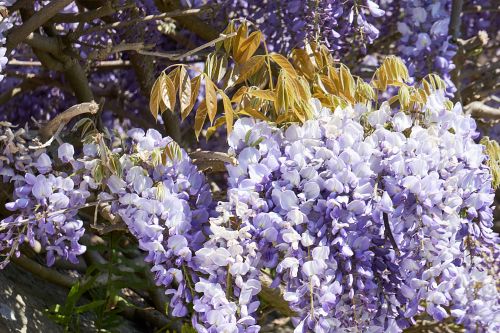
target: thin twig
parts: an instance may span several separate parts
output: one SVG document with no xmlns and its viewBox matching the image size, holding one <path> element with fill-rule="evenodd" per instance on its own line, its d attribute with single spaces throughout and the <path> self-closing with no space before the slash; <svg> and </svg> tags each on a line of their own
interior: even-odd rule
<svg viewBox="0 0 500 333">
<path fill-rule="evenodd" d="M 202 50 L 214 46 L 218 42 L 223 41 L 229 38 L 236 36 L 237 32 L 234 32 L 226 35 L 222 34 L 217 38 L 194 49 L 182 54 L 178 55 L 169 53 L 155 52 L 140 50 L 137 52 L 140 54 L 158 57 L 162 58 L 166 58 L 173 61 L 177 61 L 184 58 L 191 56 Z"/>
<path fill-rule="evenodd" d="M 174 18 L 177 21 L 184 27 L 197 35 L 203 39 L 208 41 L 213 39 L 218 36 L 218 31 L 213 27 L 209 24 L 205 22 L 201 19 L 192 15 L 187 16 L 178 16 Z M 180 0 L 171 0 L 167 1 L 156 1 L 159 10 L 163 12 L 170 12 L 182 9 L 182 5 Z M 214 8 L 212 9 L 215 11 L 218 9 Z"/>
<path fill-rule="evenodd" d="M 397 255 L 400 256 L 401 254 L 398 247 L 391 230 L 389 221 L 388 216 L 388 214 L 384 212 L 383 215 L 384 225 L 385 229 L 385 233 L 386 237 L 388 237 L 391 244 Z"/>
<path fill-rule="evenodd" d="M 451 15 L 449 26 L 450 35 L 451 35 L 453 40 L 455 41 L 460 37 L 461 19 L 462 12 L 463 6 L 463 0 L 452 0 L 451 11 Z"/>
<path fill-rule="evenodd" d="M 116 22 L 109 24 L 92 27 L 82 31 L 78 33 L 69 34 L 70 39 L 77 39 L 82 36 L 105 30 L 122 28 L 128 26 L 133 25 L 139 22 L 145 22 L 153 20 L 160 20 L 166 18 L 171 18 L 190 15 L 195 15 L 207 10 L 207 8 L 196 8 L 198 9 L 177 10 L 165 13 L 154 15 L 150 15 L 140 18 L 130 20 L 126 21 Z"/>
<path fill-rule="evenodd" d="M 108 60 L 92 62 L 90 65 L 90 67 L 108 68 L 111 69 L 119 67 L 129 67 L 131 61 L 118 59 L 119 60 Z M 32 67 L 41 67 L 43 66 L 41 62 L 37 61 L 19 60 L 14 58 L 14 59 L 9 60 L 8 65 L 9 66 Z"/>
<path fill-rule="evenodd" d="M 483 103 L 479 101 L 475 101 L 470 103 L 465 106 L 464 107 L 465 112 L 470 114 L 475 118 L 500 119 L 500 109 L 498 108 L 492 107 Z"/>
<path fill-rule="evenodd" d="M 87 102 L 75 105 L 71 107 L 65 111 L 59 114 L 42 128 L 40 130 L 40 135 L 44 140 L 48 140 L 56 131 L 60 126 L 67 124 L 70 120 L 79 115 L 87 113 L 96 114 L 98 110 L 98 104 L 92 101 L 93 102 Z"/>
</svg>

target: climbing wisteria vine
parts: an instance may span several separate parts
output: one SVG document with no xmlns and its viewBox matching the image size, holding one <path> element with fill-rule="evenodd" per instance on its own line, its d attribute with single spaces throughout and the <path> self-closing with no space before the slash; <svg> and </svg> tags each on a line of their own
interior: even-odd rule
<svg viewBox="0 0 500 333">
<path fill-rule="evenodd" d="M 104 331 L 121 331 L 119 316 L 137 322 L 144 331 L 223 333 L 275 332 L 280 325 L 287 332 L 416 332 L 439 331 L 496 332 L 500 330 L 500 237 L 495 231 L 495 192 L 500 184 L 500 145 L 483 130 L 499 120 L 496 76 L 494 3 L 490 1 L 335 1 L 147 1 L 0 1 L 0 234 L 0 270 L 15 265 L 69 290 L 65 304 L 53 304 L 45 313 L 68 331 L 79 331 L 81 315 L 90 311 L 95 328 Z"/>
</svg>

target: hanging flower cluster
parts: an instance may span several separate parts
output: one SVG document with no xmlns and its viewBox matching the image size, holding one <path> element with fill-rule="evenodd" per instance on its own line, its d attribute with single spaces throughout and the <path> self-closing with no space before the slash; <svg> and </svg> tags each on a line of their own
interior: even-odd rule
<svg viewBox="0 0 500 333">
<path fill-rule="evenodd" d="M 491 232 L 493 194 L 489 171 L 485 164 L 484 147 L 474 143 L 475 123 L 469 116 L 463 115 L 460 104 L 448 111 L 441 94 L 435 94 L 420 114 L 409 114 L 391 108 L 385 103 L 376 111 L 357 104 L 354 108 L 336 109 L 333 115 L 315 100 L 316 119 L 283 130 L 248 118 L 237 121 L 228 143 L 240 162 L 237 166 L 228 166 L 229 180 L 228 202 L 220 206 L 223 216 L 212 221 L 213 238 L 219 240 L 215 250 L 201 250 L 203 259 L 208 261 L 214 251 L 224 252 L 228 261 L 218 265 L 228 267 L 217 280 L 219 290 L 237 286 L 230 295 L 241 308 L 256 301 L 255 296 L 259 289 L 256 269 L 273 273 L 275 286 L 283 284 L 286 290 L 284 297 L 298 315 L 295 319 L 296 331 L 330 332 L 356 328 L 371 332 L 398 332 L 414 323 L 415 317 L 425 313 L 439 321 L 449 317 L 471 329 L 495 331 L 499 328 L 499 297 L 495 280 L 498 270 L 499 238 Z"/>
<path fill-rule="evenodd" d="M 120 173 L 111 175 L 102 181 L 107 185 L 107 191 L 99 193 L 99 200 L 112 201 L 110 212 L 120 217 L 127 226 L 130 233 L 137 238 L 140 248 L 148 253 L 146 261 L 151 263 L 157 285 L 163 286 L 171 297 L 172 315 L 184 318 L 188 313 L 187 303 L 192 303 L 194 295 L 193 284 L 198 278 L 194 272 L 196 266 L 192 260 L 193 252 L 201 248 L 204 241 L 212 201 L 209 187 L 204 177 L 192 163 L 185 151 L 177 147 L 169 137 L 162 137 L 160 133 L 152 129 L 145 132 L 140 129 L 131 129 L 128 134 L 132 141 L 128 149 L 118 160 Z M 170 152 L 168 157 L 164 155 L 166 150 Z"/>
<path fill-rule="evenodd" d="M 262 310 L 281 301 L 297 332 L 401 332 L 422 320 L 457 323 L 470 331 L 493 332 L 500 330 L 499 273 L 500 238 L 492 231 L 494 188 L 498 181 L 498 144 L 479 144 L 475 121 L 445 97 L 446 84 L 434 73 L 415 84 L 401 59 L 388 56 L 369 81 L 352 73 L 347 66 L 337 63 L 328 47 L 312 42 L 292 51 L 289 58 L 263 48 L 262 33 L 245 22 L 238 26 L 231 24 L 225 31 L 227 38 L 216 43 L 216 51 L 208 55 L 204 71 L 193 77 L 185 64 L 171 66 L 161 73 L 152 86 L 149 106 L 153 117 L 178 110 L 183 119 L 194 113 L 194 134 L 210 136 L 225 124 L 229 149 L 222 162 L 237 160 L 235 164 L 218 163 L 227 173 L 217 206 L 213 201 L 210 186 L 195 160 L 172 139 L 155 130 L 130 129 L 120 126 L 102 131 L 91 119 L 78 119 L 70 135 L 57 134 L 43 146 L 31 131 L 0 122 L 0 175 L 6 186 L 8 216 L 0 221 L 0 267 L 19 254 L 22 243 L 45 255 L 49 267 L 59 258 L 75 263 L 87 247 L 79 243 L 84 235 L 100 229 L 97 220 L 106 227 L 120 227 L 128 233 L 149 264 L 155 280 L 169 298 L 168 314 L 189 321 L 197 332 L 260 332 Z M 417 0 L 409 12 L 415 20 L 400 22 L 404 43 L 399 46 L 409 61 L 419 66 L 420 57 L 434 51 L 432 36 L 446 39 L 443 2 L 429 4 Z M 358 2 L 315 4 L 337 20 L 347 20 L 371 39 L 375 38 L 365 15 L 385 15 L 375 2 L 365 1 L 364 14 L 359 13 Z M 304 4 L 291 1 L 286 5 L 292 18 Z M 94 208 L 94 222 L 86 216 L 86 207 Z M 329 21 L 319 13 L 314 27 Z M 386 101 L 382 97 L 390 88 L 394 93 Z M 80 131 L 82 144 L 71 139 Z M 269 289 L 274 289 L 277 300 L 269 298 Z"/>
<path fill-rule="evenodd" d="M 379 36 L 379 31 L 373 24 L 373 18 L 381 17 L 386 13 L 379 6 L 378 1 L 365 0 L 361 1 L 343 1 L 335 0 L 313 1 L 288 1 L 284 2 L 255 0 L 246 1 L 242 0 L 218 1 L 222 4 L 222 10 L 218 20 L 224 22 L 232 18 L 244 17 L 257 24 L 268 40 L 270 49 L 276 51 L 287 51 L 297 47 L 302 47 L 305 39 L 323 43 L 333 50 L 345 52 L 354 42 L 364 48 L 366 44 L 370 44 Z"/>
<path fill-rule="evenodd" d="M 450 13 L 451 1 L 445 0 L 436 1 L 428 0 L 410 1 L 402 1 L 401 7 L 403 8 L 403 19 L 397 23 L 397 28 L 402 36 L 398 44 L 398 50 L 400 55 L 405 61 L 408 67 L 411 76 L 418 79 L 427 73 L 436 72 L 446 81 L 448 93 L 453 93 L 456 89 L 451 79 L 450 72 L 456 67 L 453 63 L 453 58 L 456 53 L 456 46 L 451 41 L 451 36 L 449 35 Z"/>
<path fill-rule="evenodd" d="M 3 158 L 0 165 L 0 172 L 4 182 L 9 182 L 13 184 L 13 195 L 9 199 L 14 200 L 5 204 L 6 209 L 13 214 L 0 221 L 0 251 L 4 257 L 0 264 L 3 268 L 9 261 L 10 255 L 19 255 L 19 246 L 26 241 L 37 251 L 46 251 L 47 265 L 51 266 L 57 256 L 74 263 L 78 262 L 77 256 L 85 252 L 86 247 L 78 243 L 85 231 L 83 227 L 83 221 L 77 217 L 78 210 L 82 208 L 90 194 L 86 181 L 75 173 L 80 169 L 80 164 L 73 159 L 74 150 L 72 145 L 65 143 L 60 146 L 57 152 L 57 158 L 52 158 L 42 149 L 38 149 L 28 146 L 33 143 L 26 129 L 20 129 L 14 132 L 8 124 L 0 127 L 0 147 L 2 151 Z M 53 167 L 56 162 L 62 171 L 56 171 Z"/>
<path fill-rule="evenodd" d="M 8 30 L 12 28 L 13 24 L 12 20 L 9 16 L 8 12 L 6 11 L 6 7 L 11 5 L 17 1 L 15 0 L 2 0 L 0 3 L 0 8 L 3 8 L 2 12 L 0 12 L 0 81 L 2 81 L 4 77 L 2 73 L 7 64 L 8 60 L 6 53 L 7 49 L 5 48 L 6 40 L 6 34 Z"/>
</svg>

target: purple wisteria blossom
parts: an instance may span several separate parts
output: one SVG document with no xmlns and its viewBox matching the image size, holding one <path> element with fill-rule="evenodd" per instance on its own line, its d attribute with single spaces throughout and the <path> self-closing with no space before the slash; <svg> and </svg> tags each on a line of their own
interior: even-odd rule
<svg viewBox="0 0 500 333">
<path fill-rule="evenodd" d="M 211 222 L 215 227 L 226 226 L 214 231 L 214 239 L 227 239 L 229 232 L 235 232 L 232 243 L 219 242 L 213 251 L 226 250 L 242 262 L 251 262 L 253 268 L 275 271 L 274 286 L 283 285 L 286 290 L 284 298 L 299 315 L 294 321 L 296 332 L 329 332 L 359 328 L 371 332 L 399 332 L 413 324 L 416 317 L 425 313 L 439 321 L 451 316 L 459 324 L 482 331 L 494 332 L 500 325 L 497 283 L 499 238 L 491 232 L 493 192 L 489 170 L 485 165 L 484 147 L 473 142 L 477 134 L 474 120 L 464 115 L 459 103 L 449 110 L 445 107 L 443 92 L 438 92 L 430 98 L 423 111 L 426 116 L 423 121 L 414 115 L 391 109 L 385 102 L 377 111 L 361 105 L 336 110 L 333 114 L 313 101 L 318 117 L 301 125 L 291 125 L 284 130 L 248 118 L 237 121 L 228 142 L 240 164 L 228 167 L 230 188 L 222 217 Z M 231 284 L 238 285 L 255 280 L 258 273 L 249 269 Z M 223 291 L 229 285 L 225 277 L 233 267 L 224 261 L 218 283 Z M 253 243 L 259 250 L 258 261 L 251 251 L 239 249 Z"/>
</svg>

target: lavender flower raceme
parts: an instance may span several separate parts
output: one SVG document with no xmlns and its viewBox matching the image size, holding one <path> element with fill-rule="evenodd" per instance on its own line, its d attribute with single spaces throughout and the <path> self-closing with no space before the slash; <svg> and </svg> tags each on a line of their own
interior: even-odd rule
<svg viewBox="0 0 500 333">
<path fill-rule="evenodd" d="M 228 19 L 243 17 L 255 22 L 261 31 L 265 34 L 271 50 L 280 51 L 288 51 L 293 48 L 302 46 L 305 39 L 316 41 L 324 43 L 333 50 L 340 50 L 345 51 L 352 46 L 353 40 L 363 48 L 366 43 L 371 43 L 378 37 L 379 31 L 373 24 L 371 18 L 383 16 L 384 12 L 379 6 L 378 1 L 367 0 L 359 1 L 341 1 L 337 0 L 315 1 L 272 1 L 252 0 L 248 1 L 238 0 L 231 1 L 217 1 L 224 7 L 218 20 L 226 23 Z"/>
<path fill-rule="evenodd" d="M 8 15 L 4 17 L 4 13 L 0 13 L 0 81 L 2 81 L 4 77 L 2 73 L 8 61 L 7 54 L 6 56 L 7 49 L 5 48 L 6 38 L 6 34 L 8 30 L 12 28 L 13 25 L 12 20 Z M 0 7 L 6 7 L 12 5 L 16 0 L 2 0 L 0 3 Z"/>
<path fill-rule="evenodd" d="M 109 190 L 98 195 L 100 200 L 112 201 L 111 212 L 118 215 L 126 224 L 131 234 L 137 238 L 140 248 L 148 253 L 146 261 L 151 262 L 157 285 L 163 286 L 171 297 L 172 316 L 183 317 L 188 315 L 187 304 L 192 303 L 195 296 L 194 284 L 200 279 L 194 272 L 197 268 L 192 259 L 193 253 L 202 247 L 204 241 L 211 203 L 211 194 L 204 177 L 191 162 L 185 151 L 180 151 L 180 155 L 171 160 L 167 159 L 166 164 L 162 163 L 162 153 L 173 141 L 168 137 L 162 137 L 160 133 L 152 129 L 145 132 L 140 129 L 131 129 L 127 135 L 132 138 L 129 151 L 122 154 L 119 161 L 121 170 L 118 176 L 114 174 L 103 180 Z"/>
<path fill-rule="evenodd" d="M 53 170 L 54 163 L 62 163 L 70 170 L 77 171 L 80 165 L 73 159 L 74 150 L 72 146 L 66 143 L 61 145 L 58 150 L 58 161 L 52 159 L 43 149 L 29 150 L 30 138 L 24 129 L 13 132 L 10 127 L 2 126 L 1 143 L 3 158 L 0 167 L 3 183 L 11 183 L 14 187 L 12 201 L 5 204 L 6 209 L 13 214 L 0 221 L 0 251 L 5 258 L 1 261 L 0 266 L 4 267 L 9 261 L 11 255 L 18 255 L 18 247 L 26 240 L 34 249 L 46 251 L 47 264 L 52 266 L 57 256 L 74 263 L 78 262 L 77 256 L 81 255 L 86 249 L 79 241 L 85 231 L 82 220 L 77 217 L 78 209 L 84 205 L 90 194 L 80 176 L 72 176 L 66 172 Z"/>
<path fill-rule="evenodd" d="M 337 110 L 332 114 L 315 103 L 318 118 L 301 125 L 292 125 L 284 131 L 251 119 L 237 121 L 228 143 L 240 162 L 237 166 L 228 166 L 230 188 L 224 214 L 228 217 L 212 221 L 213 227 L 226 226 L 214 232 L 215 238 L 228 238 L 227 225 L 237 225 L 232 243 L 219 242 L 216 251 L 227 250 L 235 262 L 252 263 L 252 267 L 275 272 L 274 286 L 281 284 L 287 288 L 284 297 L 299 315 L 295 320 L 296 332 L 330 332 L 360 328 L 368 332 L 400 332 L 414 323 L 413 319 L 425 314 L 438 321 L 450 317 L 463 326 L 493 333 L 500 326 L 498 292 L 494 281 L 498 271 L 495 257 L 499 247 L 498 235 L 492 234 L 492 200 L 491 176 L 485 164 L 484 147 L 475 143 L 475 122 L 468 116 L 464 116 L 459 103 L 449 111 L 445 106 L 443 93 L 439 92 L 431 96 L 423 111 L 426 116 L 423 122 L 418 116 L 391 109 L 386 102 L 376 111 L 360 105 Z M 214 279 L 223 291 L 229 284 L 239 286 L 256 279 L 256 271 L 244 270 L 241 278 L 229 274 L 232 280 L 223 279 L 233 267 L 228 263 L 222 263 L 229 268 L 218 272 L 223 275 Z M 249 250 L 240 250 L 253 243 L 259 252 L 258 259 Z"/>
<path fill-rule="evenodd" d="M 411 76 L 418 80 L 426 73 L 437 72 L 445 81 L 448 88 L 448 93 L 452 93 L 456 90 L 454 84 L 451 80 L 450 71 L 454 69 L 453 58 L 456 53 L 456 46 L 451 42 L 451 38 L 449 34 L 449 29 L 451 6 L 451 1 L 447 0 L 434 1 L 430 0 L 406 1 L 400 3 L 402 9 L 403 19 L 397 24 L 397 28 L 402 36 L 398 44 L 398 50 L 399 54 L 405 61 L 407 65 Z"/>
</svg>

